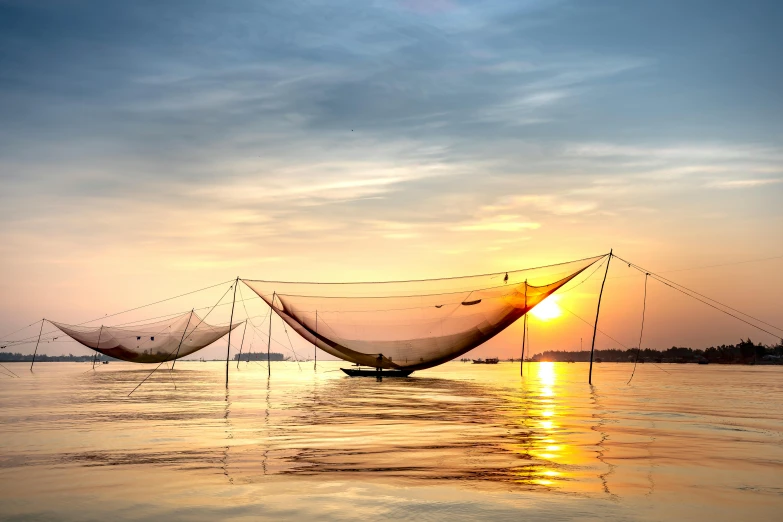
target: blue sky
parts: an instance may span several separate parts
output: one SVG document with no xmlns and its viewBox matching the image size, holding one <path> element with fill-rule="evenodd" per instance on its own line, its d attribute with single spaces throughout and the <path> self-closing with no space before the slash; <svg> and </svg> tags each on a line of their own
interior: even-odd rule
<svg viewBox="0 0 783 522">
<path fill-rule="evenodd" d="M 613 247 L 654 267 L 670 268 L 783 255 L 779 232 L 783 223 L 783 73 L 781 67 L 783 4 L 773 1 L 497 1 L 404 0 L 392 2 L 0 2 L 0 203 L 6 212 L 0 228 L 3 294 L 16 296 L 2 311 L 9 326 L 38 315 L 42 296 L 54 312 L 89 309 L 79 293 L 85 289 L 107 307 L 126 303 L 101 287 L 120 276 L 133 287 L 129 297 L 145 301 L 143 287 L 175 291 L 234 276 L 323 279 L 419 277 L 500 269 L 592 255 Z M 783 289 L 776 265 L 741 275 L 754 283 L 743 303 L 771 320 L 781 318 L 771 290 Z M 737 293 L 707 280 L 706 289 Z"/>
</svg>

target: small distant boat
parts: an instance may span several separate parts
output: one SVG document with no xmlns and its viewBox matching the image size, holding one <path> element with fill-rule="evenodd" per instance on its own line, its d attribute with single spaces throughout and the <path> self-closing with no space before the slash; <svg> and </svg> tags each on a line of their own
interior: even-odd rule
<svg viewBox="0 0 783 522">
<path fill-rule="evenodd" d="M 349 376 L 354 377 L 408 377 L 414 370 L 386 370 L 370 369 L 348 368 L 341 368 L 342 371 Z"/>
<path fill-rule="evenodd" d="M 102 360 L 102 364 L 109 364 L 109 361 L 104 360 L 103 362 Z"/>
<path fill-rule="evenodd" d="M 488 358 L 486 359 L 477 359 L 473 360 L 473 364 L 498 364 L 499 362 L 499 358 Z"/>
</svg>

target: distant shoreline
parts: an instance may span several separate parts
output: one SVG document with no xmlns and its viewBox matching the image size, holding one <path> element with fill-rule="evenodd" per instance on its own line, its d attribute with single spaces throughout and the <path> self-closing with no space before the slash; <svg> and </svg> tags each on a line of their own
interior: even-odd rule
<svg viewBox="0 0 783 522">
<path fill-rule="evenodd" d="M 595 363 L 622 362 L 632 362 L 662 364 L 670 363 L 677 364 L 695 363 L 700 364 L 783 365 L 783 340 L 775 346 L 758 345 L 748 338 L 735 345 L 723 345 L 700 349 L 674 346 L 665 350 L 642 349 L 632 348 L 623 350 L 615 349 L 595 350 L 593 359 Z M 590 351 L 548 350 L 525 359 L 529 362 L 590 362 Z M 119 361 L 103 354 L 93 355 L 60 355 L 54 356 L 39 354 L 35 358 L 35 363 L 54 362 L 92 362 Z M 0 363 L 13 362 L 32 362 L 34 355 L 0 351 Z M 267 362 L 267 354 L 262 352 L 242 353 L 240 361 L 250 361 Z M 287 361 L 291 359 L 280 353 L 273 352 L 269 354 L 270 361 Z M 201 359 L 182 359 L 191 362 L 208 361 Z M 214 359 L 209 362 L 222 362 L 226 359 Z M 232 360 L 237 361 L 241 356 L 237 353 Z M 512 358 L 505 361 L 520 361 Z M 460 360 L 470 360 L 464 357 Z"/>
<path fill-rule="evenodd" d="M 706 349 L 695 349 L 674 346 L 666 350 L 660 351 L 647 348 L 641 350 L 634 348 L 623 350 L 616 349 L 602 350 L 594 350 L 594 362 L 634 362 L 663 364 L 661 363 L 740 364 L 748 365 L 757 364 L 783 364 L 783 341 L 775 346 L 766 346 L 754 343 L 749 339 L 734 345 L 723 345 L 710 347 Z M 590 351 L 569 351 L 547 350 L 526 360 L 534 362 L 590 362 Z"/>
</svg>

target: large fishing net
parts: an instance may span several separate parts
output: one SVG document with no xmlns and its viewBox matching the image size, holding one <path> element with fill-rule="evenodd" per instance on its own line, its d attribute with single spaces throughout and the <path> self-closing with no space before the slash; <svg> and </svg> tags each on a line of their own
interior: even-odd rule
<svg viewBox="0 0 783 522">
<path fill-rule="evenodd" d="M 254 291 L 288 324 L 305 339 L 328 353 L 345 360 L 365 366 L 414 370 L 428 368 L 456 358 L 490 339 L 509 326 L 542 301 L 605 256 L 600 256 L 577 261 L 537 268 L 475 276 L 445 279 L 376 283 L 303 283 L 242 280 Z"/>
<path fill-rule="evenodd" d="M 194 312 L 188 312 L 182 315 L 153 323 L 125 327 L 115 326 L 85 327 L 52 322 L 58 328 L 78 342 L 100 353 L 122 360 L 139 363 L 154 363 L 174 360 L 195 352 L 215 342 L 241 323 L 223 326 L 216 326 L 208 324 Z"/>
</svg>

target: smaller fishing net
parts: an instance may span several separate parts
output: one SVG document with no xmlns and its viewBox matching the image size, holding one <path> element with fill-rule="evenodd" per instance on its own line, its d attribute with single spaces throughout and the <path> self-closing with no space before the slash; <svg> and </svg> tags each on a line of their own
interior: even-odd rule
<svg viewBox="0 0 783 522">
<path fill-rule="evenodd" d="M 96 327 L 77 326 L 51 322 L 59 329 L 78 342 L 96 351 L 114 358 L 135 363 L 156 363 L 174 360 L 193 353 L 215 342 L 241 323 L 223 326 L 216 326 L 206 323 L 194 312 L 188 312 L 183 315 L 149 324 L 121 327 L 102 326 Z"/>
</svg>

